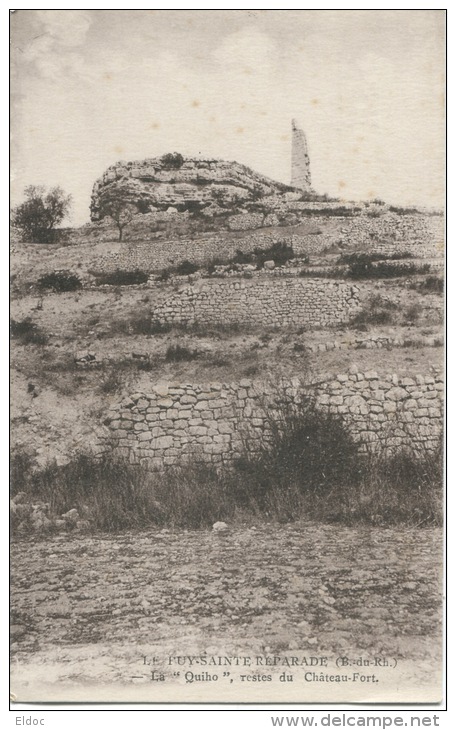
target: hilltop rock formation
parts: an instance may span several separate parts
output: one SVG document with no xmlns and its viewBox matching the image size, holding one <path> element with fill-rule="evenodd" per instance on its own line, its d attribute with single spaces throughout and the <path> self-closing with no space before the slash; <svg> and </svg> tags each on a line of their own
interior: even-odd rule
<svg viewBox="0 0 456 730">
<path fill-rule="evenodd" d="M 186 211 L 211 216 L 241 208 L 245 205 L 265 198 L 281 196 L 292 188 L 261 175 L 241 164 L 213 159 L 193 158 L 185 158 L 177 153 L 170 153 L 160 157 L 130 162 L 119 162 L 109 167 L 100 179 L 95 182 L 92 193 L 91 206 L 91 218 L 94 222 L 103 219 L 102 205 L 103 197 L 111 189 L 121 190 L 126 203 L 136 206 L 139 213 L 170 210 L 179 212 Z"/>
</svg>

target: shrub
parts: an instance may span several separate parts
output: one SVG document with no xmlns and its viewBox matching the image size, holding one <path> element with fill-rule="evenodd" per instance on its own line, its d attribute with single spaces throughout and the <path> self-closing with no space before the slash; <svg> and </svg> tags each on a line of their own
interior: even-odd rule
<svg viewBox="0 0 456 730">
<path fill-rule="evenodd" d="M 393 313 L 397 312 L 400 309 L 398 305 L 378 295 L 375 295 L 370 297 L 365 307 L 350 320 L 350 326 L 362 329 L 369 325 L 384 325 L 392 323 L 394 319 Z"/>
<path fill-rule="evenodd" d="M 161 157 L 161 162 L 166 169 L 180 169 L 184 162 L 184 158 L 178 151 L 173 153 L 167 153 Z"/>
<path fill-rule="evenodd" d="M 444 289 L 444 280 L 442 277 L 434 276 L 428 276 L 424 281 L 416 282 L 412 282 L 409 288 L 417 290 L 424 293 L 434 293 L 439 294 L 443 293 Z"/>
<path fill-rule="evenodd" d="M 178 275 L 190 275 L 196 273 L 200 267 L 196 264 L 187 260 L 183 260 L 175 269 L 175 273 Z"/>
<path fill-rule="evenodd" d="M 145 214 L 149 212 L 150 208 L 150 202 L 146 200 L 141 198 L 136 201 L 136 205 L 138 210 L 141 214 Z"/>
<path fill-rule="evenodd" d="M 57 271 L 42 276 L 38 281 L 38 286 L 42 289 L 50 289 L 56 292 L 69 292 L 78 290 L 82 288 L 82 283 L 78 276 L 66 271 Z"/>
<path fill-rule="evenodd" d="M 405 323 L 411 324 L 415 324 L 419 319 L 422 312 L 422 306 L 417 303 L 411 305 L 405 310 L 403 319 Z"/>
<path fill-rule="evenodd" d="M 157 280 L 162 282 L 166 282 L 170 279 L 171 275 L 171 273 L 169 269 L 163 269 L 161 273 L 157 278 Z"/>
<path fill-rule="evenodd" d="M 245 252 L 241 250 L 237 250 L 235 256 L 228 262 L 231 264 L 256 264 L 258 269 L 262 268 L 265 261 L 274 260 L 276 265 L 282 265 L 291 259 L 295 258 L 295 254 L 291 245 L 284 241 L 275 243 L 269 247 L 263 248 L 256 247 L 253 251 Z"/>
<path fill-rule="evenodd" d="M 253 252 L 244 252 L 238 249 L 234 257 L 230 261 L 231 264 L 236 264 L 245 265 L 249 264 L 256 263 L 256 258 Z M 256 249 L 257 252 L 261 249 Z"/>
<path fill-rule="evenodd" d="M 132 285 L 137 285 L 147 283 L 149 276 L 147 272 L 139 270 L 117 270 L 113 272 L 98 274 L 96 278 L 96 284 L 99 285 L 127 286 Z"/>
<path fill-rule="evenodd" d="M 99 389 L 101 393 L 107 394 L 111 394 L 119 392 L 124 384 L 125 381 L 124 374 L 125 369 L 129 364 L 122 362 L 113 364 L 105 368 L 102 374 Z"/>
<path fill-rule="evenodd" d="M 260 446 L 260 451 L 257 455 L 245 456 L 238 460 L 235 466 L 238 477 L 236 488 L 237 499 L 246 506 L 256 505 L 260 510 L 274 513 L 281 518 L 294 519 L 300 511 L 299 506 L 302 499 L 309 500 L 325 498 L 331 491 L 343 484 L 357 485 L 361 479 L 362 471 L 357 446 L 347 431 L 341 419 L 331 414 L 326 414 L 319 410 L 311 399 L 306 398 L 301 405 L 281 408 L 269 414 L 269 430 Z"/>
<path fill-rule="evenodd" d="M 389 206 L 389 211 L 395 213 L 399 215 L 406 215 L 417 214 L 420 212 L 414 207 L 403 207 Z"/>
<path fill-rule="evenodd" d="M 351 217 L 360 212 L 360 207 L 348 208 L 340 206 L 336 208 L 328 208 L 316 209 L 318 208 L 300 210 L 300 214 L 303 216 L 320 216 L 327 217 L 331 216 L 338 217 Z"/>
<path fill-rule="evenodd" d="M 340 278 L 344 278 L 346 273 L 344 268 L 336 266 L 328 267 L 313 269 L 315 268 L 301 269 L 299 272 L 299 277 L 306 278 L 329 278 L 333 279 Z"/>
<path fill-rule="evenodd" d="M 430 269 L 429 264 L 420 265 L 410 264 L 395 264 L 380 259 L 384 259 L 384 255 L 378 254 L 354 254 L 350 263 L 349 268 L 347 273 L 348 277 L 355 279 L 377 279 L 394 278 L 404 276 L 409 276 L 421 273 L 428 273 Z"/>
<path fill-rule="evenodd" d="M 346 253 L 339 256 L 337 263 L 344 264 L 350 264 L 348 265 L 359 263 L 371 263 L 375 261 L 381 260 L 386 257 L 382 254 L 370 253 Z"/>
<path fill-rule="evenodd" d="M 295 256 L 292 246 L 285 242 L 277 242 L 265 249 L 255 248 L 254 251 L 257 267 L 261 268 L 266 260 L 274 260 L 275 264 L 279 266 L 284 264 L 289 260 L 294 258 Z"/>
<path fill-rule="evenodd" d="M 173 362 L 190 361 L 196 359 L 199 355 L 198 349 L 192 350 L 188 348 L 177 344 L 175 345 L 170 345 L 167 349 L 165 357 L 166 362 Z"/>
<path fill-rule="evenodd" d="M 44 345 L 47 341 L 47 337 L 35 323 L 28 317 L 20 321 L 11 320 L 10 325 L 10 329 L 11 337 L 18 340 L 21 344 L 26 345 L 31 344 Z"/>
<path fill-rule="evenodd" d="M 224 265 L 224 261 L 219 257 L 214 257 L 216 258 L 211 259 L 207 265 L 206 264 L 206 269 L 209 274 L 213 274 L 215 271 L 216 267 Z"/>
<path fill-rule="evenodd" d="M 141 315 L 141 314 L 133 315 L 128 318 L 111 321 L 109 335 L 112 336 L 118 334 L 133 335 L 135 334 L 146 335 L 168 334 L 173 327 L 167 323 L 162 323 L 154 319 L 152 314 Z"/>
</svg>

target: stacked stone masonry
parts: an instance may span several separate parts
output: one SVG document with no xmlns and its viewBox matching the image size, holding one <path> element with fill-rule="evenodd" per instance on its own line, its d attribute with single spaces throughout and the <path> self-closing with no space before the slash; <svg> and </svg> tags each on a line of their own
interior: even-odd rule
<svg viewBox="0 0 456 730">
<path fill-rule="evenodd" d="M 296 120 L 292 120 L 292 167 L 291 182 L 292 186 L 302 190 L 307 191 L 311 189 L 311 181 L 310 164 L 306 137 L 303 131 L 297 125 Z"/>
<path fill-rule="evenodd" d="M 299 402 L 303 392 L 314 394 L 318 407 L 342 418 L 359 444 L 361 452 L 382 447 L 395 451 L 403 447 L 411 447 L 421 451 L 434 448 L 438 444 L 442 426 L 444 384 L 439 375 L 400 377 L 394 374 L 380 375 L 375 372 L 351 372 L 306 385 L 296 378 L 276 385 L 244 379 L 236 383 L 213 383 L 197 385 L 173 382 L 153 385 L 149 393 L 135 393 L 110 410 L 105 421 L 111 432 L 110 443 L 133 463 L 142 463 L 159 468 L 192 459 L 217 465 L 234 461 L 246 450 L 256 453 L 267 438 L 269 427 L 268 414 L 279 402 Z"/>
<path fill-rule="evenodd" d="M 272 326 L 301 325 L 311 328 L 325 327 L 348 322 L 359 309 L 358 285 L 337 281 L 315 279 L 280 278 L 265 280 L 258 279 L 229 281 L 207 280 L 203 283 L 187 287 L 174 294 L 156 308 L 154 315 L 156 322 L 178 324 L 214 324 L 231 322 Z"/>
<path fill-rule="evenodd" d="M 277 243 L 285 242 L 292 246 L 297 256 L 317 256 L 326 250 L 335 247 L 348 250 L 359 249 L 388 256 L 399 253 L 408 253 L 413 257 L 424 259 L 442 258 L 444 253 L 444 240 L 443 219 L 438 216 L 408 216 L 386 215 L 379 218 L 360 216 L 343 220 L 341 225 L 325 230 L 328 219 L 320 216 L 313 217 L 305 226 L 307 230 L 302 231 L 302 225 L 296 231 L 291 227 L 251 232 L 242 236 L 207 234 L 202 234 L 194 238 L 171 238 L 165 241 L 155 237 L 153 221 L 148 234 L 146 222 L 149 216 L 140 216 L 143 220 L 136 233 L 134 225 L 125 231 L 126 240 L 120 252 L 100 257 L 95 263 L 98 270 L 139 269 L 156 272 L 179 263 L 186 259 L 203 266 L 217 257 L 227 261 L 235 255 L 237 250 L 250 253 L 256 247 L 265 248 Z M 241 229 L 251 224 L 253 216 L 233 216 L 232 228 Z M 112 240 L 116 233 L 102 227 L 99 232 L 100 240 Z M 268 215 L 263 222 L 264 226 L 267 221 Z"/>
</svg>

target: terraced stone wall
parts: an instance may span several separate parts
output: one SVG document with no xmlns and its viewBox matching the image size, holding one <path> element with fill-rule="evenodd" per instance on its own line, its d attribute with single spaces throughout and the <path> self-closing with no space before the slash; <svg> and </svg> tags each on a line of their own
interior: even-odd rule
<svg viewBox="0 0 456 730">
<path fill-rule="evenodd" d="M 155 311 L 155 317 L 158 322 L 178 324 L 201 323 L 213 324 L 234 322 L 239 323 L 253 323 L 270 326 L 302 325 L 312 329 L 347 322 L 360 306 L 358 295 L 359 287 L 344 282 L 319 279 L 278 278 L 276 279 L 223 281 L 213 280 L 184 288 L 164 301 Z"/>
<path fill-rule="evenodd" d="M 105 420 L 111 431 L 110 443 L 134 463 L 145 463 L 158 469 L 191 458 L 216 465 L 232 462 L 246 449 L 255 453 L 267 437 L 270 408 L 283 401 L 296 402 L 304 391 L 313 393 L 319 407 L 342 417 L 360 445 L 361 451 L 382 446 L 395 450 L 411 445 L 420 451 L 435 448 L 441 431 L 443 410 L 443 380 L 439 375 L 399 377 L 395 374 L 381 375 L 375 372 L 350 372 L 306 385 L 295 379 L 274 385 L 245 379 L 235 383 L 213 383 L 197 385 L 173 382 L 152 385 L 149 393 L 136 393 L 111 409 Z"/>
<path fill-rule="evenodd" d="M 339 247 L 341 251 L 358 249 L 382 254 L 386 257 L 399 253 L 408 253 L 413 257 L 424 259 L 442 258 L 444 253 L 444 236 L 443 219 L 438 216 L 405 216 L 389 215 L 373 218 L 363 215 L 352 218 L 334 219 L 335 225 L 328 228 L 328 217 L 314 216 L 304 224 L 307 229 L 294 232 L 292 226 L 282 230 L 268 229 L 268 220 L 272 228 L 275 224 L 273 215 L 266 216 L 263 222 L 263 229 L 235 236 L 225 233 L 219 234 L 206 233 L 194 238 L 182 237 L 158 239 L 153 231 L 152 215 L 135 218 L 135 224 L 125 230 L 125 241 L 120 252 L 100 257 L 96 264 L 98 270 L 135 269 L 157 272 L 186 260 L 204 266 L 216 257 L 228 262 L 238 251 L 249 252 L 257 247 L 266 248 L 276 243 L 284 242 L 292 246 L 297 256 L 317 256 L 327 249 Z M 252 225 L 252 215 L 232 216 L 232 228 L 244 230 Z M 98 240 L 111 240 L 116 238 L 117 233 L 100 227 Z"/>
</svg>

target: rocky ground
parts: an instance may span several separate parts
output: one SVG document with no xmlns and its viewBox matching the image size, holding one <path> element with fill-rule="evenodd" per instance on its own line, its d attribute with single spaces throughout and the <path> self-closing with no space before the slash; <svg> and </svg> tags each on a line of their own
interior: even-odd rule
<svg viewBox="0 0 456 730">
<path fill-rule="evenodd" d="M 91 536 L 67 533 L 43 538 L 21 538 L 12 544 L 12 689 L 19 699 L 140 699 L 149 701 L 195 699 L 265 701 L 351 698 L 360 701 L 374 697 L 391 700 L 439 700 L 441 581 L 441 530 L 413 529 L 348 528 L 300 522 L 288 525 L 258 523 L 236 527 L 225 532 L 167 530 Z M 238 658 L 238 665 L 226 665 L 226 658 Z M 349 677 L 345 680 L 329 679 L 337 675 Z M 279 680 L 283 672 L 293 679 Z"/>
</svg>

